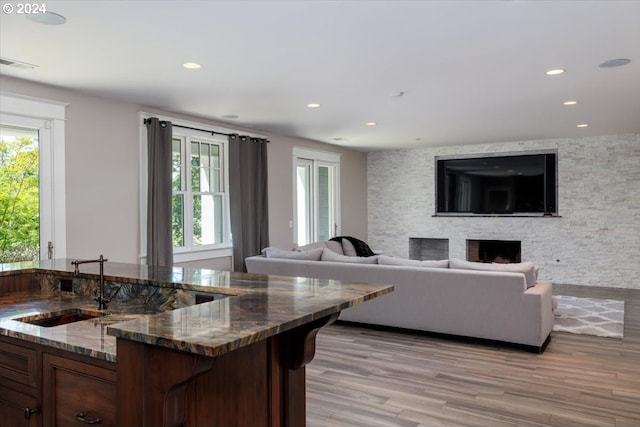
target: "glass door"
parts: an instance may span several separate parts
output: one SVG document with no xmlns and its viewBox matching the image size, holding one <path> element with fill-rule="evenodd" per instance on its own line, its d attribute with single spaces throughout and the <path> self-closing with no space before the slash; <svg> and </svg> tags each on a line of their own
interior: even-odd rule
<svg viewBox="0 0 640 427">
<path fill-rule="evenodd" d="M 296 206 L 297 244 L 301 246 L 311 243 L 313 238 L 313 212 L 312 161 L 305 159 L 298 159 L 296 170 Z"/>
<path fill-rule="evenodd" d="M 325 241 L 336 235 L 336 228 L 335 211 L 334 202 L 335 198 L 334 194 L 335 182 L 334 178 L 335 174 L 335 166 L 327 163 L 320 162 L 316 162 L 317 189 L 316 194 L 317 205 L 316 216 L 316 233 L 315 240 L 320 241 Z"/>
<path fill-rule="evenodd" d="M 296 165 L 296 193 L 295 197 L 296 205 L 296 243 L 301 246 L 317 241 L 327 241 L 337 233 L 336 208 L 336 165 L 332 163 L 308 159 L 298 158 Z"/>
<path fill-rule="evenodd" d="M 48 258 L 53 244 L 51 218 L 51 202 L 50 181 L 45 174 L 50 170 L 47 160 L 50 156 L 48 151 L 43 149 L 43 139 L 50 139 L 45 121 L 42 120 L 2 114 L 0 122 L 0 263 L 38 260 Z"/>
</svg>

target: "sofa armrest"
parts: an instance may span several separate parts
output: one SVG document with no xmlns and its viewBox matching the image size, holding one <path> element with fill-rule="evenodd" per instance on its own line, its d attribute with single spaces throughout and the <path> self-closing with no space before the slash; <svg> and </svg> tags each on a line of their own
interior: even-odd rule
<svg viewBox="0 0 640 427">
<path fill-rule="evenodd" d="M 549 281 L 537 281 L 533 287 L 528 288 L 525 292 L 525 299 L 535 299 L 539 301 L 539 313 L 536 309 L 536 317 L 540 316 L 540 332 L 541 336 L 545 337 L 552 331 L 554 324 L 552 289 L 552 283 Z"/>
</svg>

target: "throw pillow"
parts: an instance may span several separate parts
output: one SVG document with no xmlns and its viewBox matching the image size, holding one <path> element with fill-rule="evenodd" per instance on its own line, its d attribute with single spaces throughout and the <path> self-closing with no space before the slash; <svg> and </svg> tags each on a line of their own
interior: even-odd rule
<svg viewBox="0 0 640 427">
<path fill-rule="evenodd" d="M 301 251 L 308 251 L 314 249 L 321 248 L 322 250 L 325 246 L 326 242 L 324 241 L 318 241 L 302 246 L 297 246 L 294 250 Z"/>
<path fill-rule="evenodd" d="M 341 242 L 342 247 L 344 255 L 353 257 L 358 256 L 355 248 L 353 244 L 347 239 L 343 238 Z"/>
<path fill-rule="evenodd" d="M 330 241 L 325 241 L 325 247 L 334 252 L 338 254 L 343 255 L 344 253 L 343 248 L 343 244 L 342 246 L 341 242 L 328 240 Z"/>
<path fill-rule="evenodd" d="M 373 264 L 377 264 L 377 256 L 365 257 L 351 256 L 341 255 L 334 252 L 327 248 L 325 248 L 322 253 L 321 257 L 321 261 L 343 262 L 348 263 Z"/>
<path fill-rule="evenodd" d="M 289 251 L 273 247 L 267 247 L 264 251 L 267 258 L 274 258 L 291 259 L 300 260 L 319 261 L 321 257 L 323 252 L 323 248 L 319 248 L 313 249 L 306 251 Z"/>
<path fill-rule="evenodd" d="M 307 251 L 312 249 L 321 248 L 328 248 L 334 252 L 339 254 L 343 254 L 343 251 L 341 242 L 333 241 L 318 241 L 305 245 L 296 247 L 295 250 L 300 251 Z"/>
<path fill-rule="evenodd" d="M 378 255 L 378 263 L 382 265 L 408 266 L 419 267 L 442 268 L 449 268 L 449 260 L 422 260 L 424 261 L 398 258 L 382 255 Z"/>
<path fill-rule="evenodd" d="M 450 261 L 450 268 L 455 269 L 477 270 L 484 271 L 491 271 L 508 272 L 523 273 L 525 276 L 527 287 L 531 287 L 535 285 L 537 275 L 536 266 L 533 262 L 511 263 L 504 264 L 500 263 L 485 263 L 471 262 L 453 258 Z"/>
</svg>

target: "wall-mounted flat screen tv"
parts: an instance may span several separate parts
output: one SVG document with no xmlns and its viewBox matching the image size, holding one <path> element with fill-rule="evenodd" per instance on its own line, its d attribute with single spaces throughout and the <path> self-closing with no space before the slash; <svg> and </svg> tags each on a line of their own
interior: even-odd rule
<svg viewBox="0 0 640 427">
<path fill-rule="evenodd" d="M 460 158 L 436 157 L 436 215 L 458 214 L 481 215 L 557 215 L 557 161 L 555 152 L 537 152 L 516 154 Z"/>
</svg>

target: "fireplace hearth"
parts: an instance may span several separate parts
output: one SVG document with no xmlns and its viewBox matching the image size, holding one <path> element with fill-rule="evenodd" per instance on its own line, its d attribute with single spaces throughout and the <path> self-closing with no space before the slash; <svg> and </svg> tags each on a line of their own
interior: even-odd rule
<svg viewBox="0 0 640 427">
<path fill-rule="evenodd" d="M 467 261 L 490 263 L 516 263 L 521 262 L 521 241 L 491 240 L 467 240 Z"/>
</svg>

